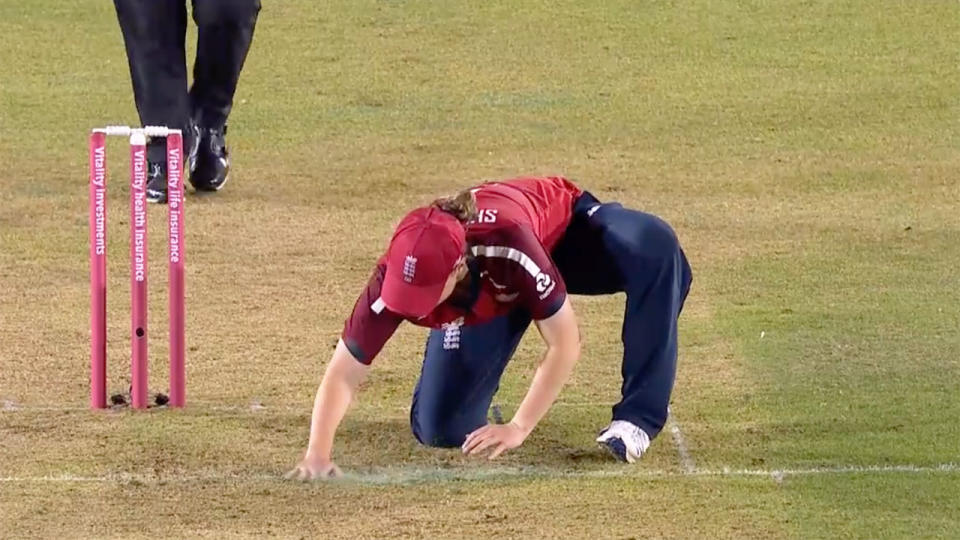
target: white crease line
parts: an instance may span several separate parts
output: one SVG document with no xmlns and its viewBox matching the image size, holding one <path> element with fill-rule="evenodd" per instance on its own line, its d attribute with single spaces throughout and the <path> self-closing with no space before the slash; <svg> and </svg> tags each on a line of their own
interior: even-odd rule
<svg viewBox="0 0 960 540">
<path fill-rule="evenodd" d="M 678 424 L 674 422 L 671 422 L 670 431 L 677 450 L 682 467 L 685 473 L 689 474 L 693 474 L 697 472 L 696 466 L 691 454 L 687 446 L 683 435 Z"/>
<path fill-rule="evenodd" d="M 379 469 L 363 472 L 347 472 L 340 482 L 378 485 L 424 483 L 449 481 L 492 480 L 504 478 L 532 478 L 549 479 L 656 477 L 768 477 L 780 484 L 786 476 L 863 474 L 960 474 L 960 463 L 945 463 L 931 466 L 903 465 L 850 466 L 772 469 L 698 469 L 692 472 L 685 472 L 636 468 L 626 466 L 613 470 L 564 471 L 542 467 L 513 468 L 505 467 L 455 469 L 451 468 L 405 468 Z M 12 476 L 0 477 L 0 483 L 88 483 L 145 484 L 156 485 L 201 482 L 281 482 L 283 477 L 279 474 L 231 474 L 227 473 L 154 475 L 130 473 L 115 473 L 96 476 L 66 474 L 37 476 Z"/>
</svg>

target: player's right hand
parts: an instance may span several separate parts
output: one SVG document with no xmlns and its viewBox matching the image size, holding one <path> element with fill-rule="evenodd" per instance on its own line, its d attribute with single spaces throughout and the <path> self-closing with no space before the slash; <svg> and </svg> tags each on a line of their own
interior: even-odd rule
<svg viewBox="0 0 960 540">
<path fill-rule="evenodd" d="M 289 480 L 305 481 L 320 480 L 326 480 L 341 477 L 342 473 L 338 466 L 329 459 L 312 456 L 308 454 L 297 465 L 297 466 L 286 474 L 285 478 Z"/>
</svg>

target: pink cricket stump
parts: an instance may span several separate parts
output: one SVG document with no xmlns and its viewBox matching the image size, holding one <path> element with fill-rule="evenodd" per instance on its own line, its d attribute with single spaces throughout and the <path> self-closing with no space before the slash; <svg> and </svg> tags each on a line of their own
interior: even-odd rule
<svg viewBox="0 0 960 540">
<path fill-rule="evenodd" d="M 169 312 L 169 334 L 170 344 L 169 355 L 170 399 L 169 403 L 171 407 L 183 407 L 185 403 L 185 301 L 184 278 L 184 208 L 183 167 L 183 142 L 181 133 L 172 133 L 167 137 L 168 213 Z"/>
<path fill-rule="evenodd" d="M 90 406 L 94 408 L 105 408 L 107 404 L 106 373 L 106 180 L 105 133 L 95 131 L 91 133 L 89 140 L 89 229 L 91 313 L 90 317 L 91 331 L 91 383 Z"/>
<path fill-rule="evenodd" d="M 144 408 L 148 407 L 147 323 L 147 246 L 146 179 L 147 174 L 146 151 L 146 138 L 142 132 L 131 133 L 130 140 L 131 164 L 130 213 L 131 301 L 131 399 L 133 408 Z"/>
</svg>

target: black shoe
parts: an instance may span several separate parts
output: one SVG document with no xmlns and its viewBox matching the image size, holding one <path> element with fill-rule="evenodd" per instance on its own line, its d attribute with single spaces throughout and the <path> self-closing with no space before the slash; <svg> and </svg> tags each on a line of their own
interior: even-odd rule
<svg viewBox="0 0 960 540">
<path fill-rule="evenodd" d="M 166 172 L 167 168 L 165 161 L 148 161 L 146 193 L 146 199 L 148 203 L 165 204 L 167 201 L 167 176 Z"/>
<path fill-rule="evenodd" d="M 197 191 L 219 191 L 229 178 L 230 166 L 229 151 L 225 144 L 225 135 L 227 131 L 227 125 L 217 128 L 201 128 L 199 149 L 197 155 L 195 170 L 190 174 L 190 182 Z"/>
<path fill-rule="evenodd" d="M 163 204 L 167 203 L 167 176 L 166 147 L 164 138 L 151 138 L 147 145 L 147 175 L 146 200 L 151 203 Z M 184 147 L 188 150 L 187 158 L 188 168 L 191 173 L 195 169 L 200 139 L 199 129 L 192 121 L 185 132 L 184 141 Z"/>
</svg>

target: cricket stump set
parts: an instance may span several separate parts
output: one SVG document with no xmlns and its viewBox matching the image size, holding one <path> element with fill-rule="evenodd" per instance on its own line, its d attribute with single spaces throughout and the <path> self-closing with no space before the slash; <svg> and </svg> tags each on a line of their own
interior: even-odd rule
<svg viewBox="0 0 960 540">
<path fill-rule="evenodd" d="M 182 408 L 185 403 L 185 306 L 184 277 L 184 229 L 183 138 L 180 130 L 157 126 L 134 128 L 123 126 L 108 126 L 91 130 L 89 141 L 89 208 L 91 315 L 91 384 L 90 407 L 96 409 L 107 408 L 107 334 L 106 330 L 107 266 L 107 201 L 106 140 L 108 136 L 128 136 L 130 143 L 130 254 L 131 308 L 131 403 L 134 408 L 146 408 L 148 404 L 147 257 L 148 252 L 146 183 L 147 177 L 146 137 L 165 137 L 167 141 L 168 255 L 169 302 L 169 406 Z"/>
</svg>

